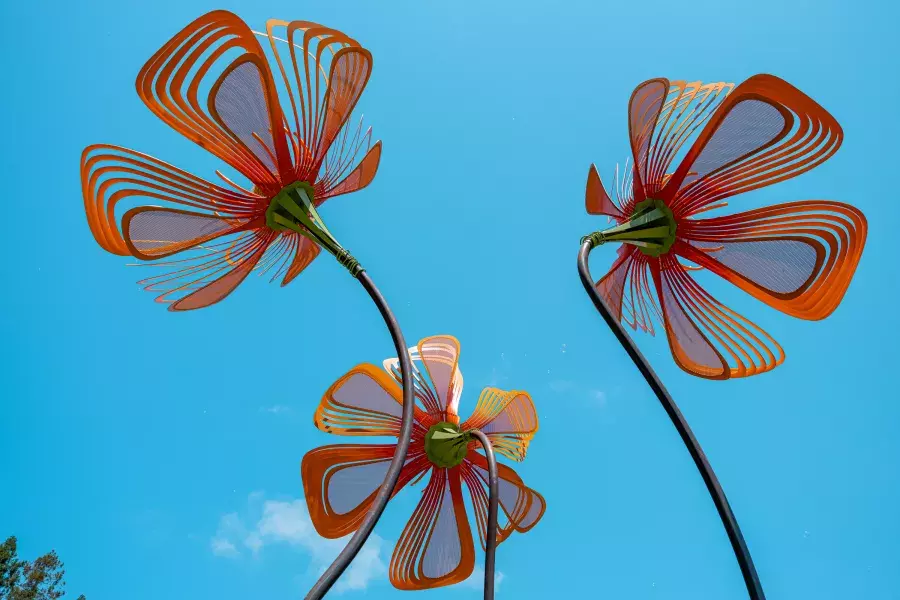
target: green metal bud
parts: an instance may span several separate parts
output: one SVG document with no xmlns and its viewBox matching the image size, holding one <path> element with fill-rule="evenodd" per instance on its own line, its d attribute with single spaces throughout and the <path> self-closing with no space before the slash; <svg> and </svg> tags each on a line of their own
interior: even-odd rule
<svg viewBox="0 0 900 600">
<path fill-rule="evenodd" d="M 582 238 L 582 243 L 590 239 L 595 246 L 612 241 L 618 241 L 636 246 L 644 254 L 653 257 L 657 257 L 668 252 L 676 238 L 677 222 L 671 209 L 659 200 L 649 198 L 635 205 L 635 211 L 629 220 L 604 231 L 591 234 Z"/>
<path fill-rule="evenodd" d="M 459 426 L 448 422 L 439 422 L 431 427 L 425 437 L 425 450 L 427 457 L 431 463 L 438 467 L 445 468 L 451 468 L 460 465 L 466 456 L 468 445 L 471 439 L 471 434 L 459 431 Z"/>
<path fill-rule="evenodd" d="M 334 236 L 330 233 L 316 210 L 314 202 L 314 188 L 307 182 L 295 182 L 285 187 L 272 199 L 266 212 L 266 223 L 269 228 L 275 231 L 291 230 L 305 236 L 327 250 L 337 258 L 339 263 L 346 267 L 355 278 L 363 269 L 355 258 L 337 242 Z"/>
</svg>

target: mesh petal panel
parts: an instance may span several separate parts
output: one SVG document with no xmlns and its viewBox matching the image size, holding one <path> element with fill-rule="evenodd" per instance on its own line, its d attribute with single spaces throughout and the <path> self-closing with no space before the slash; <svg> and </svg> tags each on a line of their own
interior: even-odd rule
<svg viewBox="0 0 900 600">
<path fill-rule="evenodd" d="M 331 473 L 328 482 L 327 492 L 330 503 L 335 512 L 339 514 L 346 514 L 358 506 L 379 488 L 384 479 L 390 464 L 390 459 L 376 462 L 357 464 L 340 468 Z"/>
<path fill-rule="evenodd" d="M 239 64 L 226 74 L 214 98 L 216 112 L 228 130 L 236 136 L 272 173 L 276 172 L 274 143 L 271 130 L 269 113 L 260 72 L 256 64 L 248 61 Z"/>
<path fill-rule="evenodd" d="M 640 85 L 634 92 L 629 104 L 629 131 L 635 167 L 634 180 L 634 202 L 641 202 L 646 198 L 643 185 L 646 179 L 648 155 L 653 131 L 669 90 L 669 82 L 662 79 L 648 81 Z"/>
<path fill-rule="evenodd" d="M 382 482 L 395 450 L 395 445 L 349 444 L 340 444 L 315 448 L 304 456 L 301 465 L 301 477 L 311 520 L 317 532 L 324 537 L 332 539 L 348 535 L 356 530 L 370 508 L 375 494 Z M 430 469 L 430 464 L 419 446 L 410 449 L 393 493 L 397 494 L 416 477 Z"/>
<path fill-rule="evenodd" d="M 758 100 L 745 100 L 736 104 L 722 122 L 700 154 L 688 170 L 697 173 L 697 177 L 702 177 L 741 158 L 757 151 L 773 141 L 785 127 L 785 121 L 778 109 L 766 102 Z"/>
<path fill-rule="evenodd" d="M 331 386 L 325 394 L 316 412 L 314 421 L 317 427 L 326 432 L 350 436 L 399 435 L 402 418 L 402 405 L 401 388 L 390 376 L 374 365 L 362 364 L 352 369 Z M 417 408 L 414 429 L 423 435 L 425 431 L 420 421 L 421 413 Z"/>
<path fill-rule="evenodd" d="M 722 249 L 714 254 L 716 260 L 758 284 L 778 293 L 787 294 L 795 292 L 805 284 L 815 271 L 818 256 L 815 248 L 807 243 L 798 240 L 782 239 L 740 242 L 730 242 L 722 244 Z"/>
<path fill-rule="evenodd" d="M 785 354 L 777 342 L 761 328 L 720 303 L 701 287 L 675 255 L 669 254 L 660 259 L 661 267 L 654 275 L 664 309 L 665 325 L 671 349 L 678 365 L 691 374 L 712 379 L 724 379 L 749 376 L 771 370 L 783 362 Z M 676 242 L 678 255 L 685 256 L 685 242 Z M 709 259 L 703 252 L 694 251 L 700 261 Z"/>
<path fill-rule="evenodd" d="M 392 556 L 389 569 L 392 585 L 403 590 L 420 590 L 449 585 L 465 580 L 474 570 L 474 545 L 461 493 L 461 466 L 451 469 L 432 468 L 432 475 L 412 516 L 406 526 Z"/>
<path fill-rule="evenodd" d="M 217 217 L 163 210 L 145 210 L 136 213 L 130 221 L 127 233 L 128 238 L 139 251 L 149 256 L 162 256 L 171 254 L 211 239 L 236 227 L 233 223 Z"/>
<path fill-rule="evenodd" d="M 445 486 L 440 498 L 437 514 L 431 530 L 431 536 L 426 546 L 422 559 L 422 572 L 427 578 L 437 579 L 445 576 L 452 572 L 460 562 L 462 555 L 461 541 L 458 536 L 454 505 L 449 486 Z"/>
<path fill-rule="evenodd" d="M 867 233 L 867 220 L 858 209 L 842 203 L 810 200 L 778 205 L 711 219 L 690 219 L 683 221 L 680 234 L 691 243 L 682 245 L 681 255 L 731 282 L 772 307 L 796 317 L 814 320 L 825 318 L 836 309 L 849 285 L 862 253 Z M 706 252 L 695 251 L 707 245 L 714 246 Z"/>
</svg>

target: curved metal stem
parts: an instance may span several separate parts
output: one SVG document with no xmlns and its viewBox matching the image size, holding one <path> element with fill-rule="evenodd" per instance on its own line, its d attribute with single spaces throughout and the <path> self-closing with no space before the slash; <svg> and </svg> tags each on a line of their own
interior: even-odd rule
<svg viewBox="0 0 900 600">
<path fill-rule="evenodd" d="M 497 540 L 499 493 L 499 485 L 497 465 L 492 445 L 486 434 L 477 429 L 469 432 L 476 437 L 484 449 L 488 464 L 489 480 L 489 496 L 484 575 L 485 573 L 484 590 L 484 600 L 493 600 L 494 596 L 495 572 L 495 563 Z"/>
<path fill-rule="evenodd" d="M 366 272 L 361 270 L 357 277 L 378 308 L 390 332 L 400 363 L 403 394 L 402 423 L 396 448 L 383 482 L 374 500 L 373 505 L 359 527 L 345 547 L 316 583 L 307 595 L 305 600 L 321 600 L 351 563 L 368 538 L 382 514 L 394 490 L 404 465 L 410 443 L 414 420 L 414 392 L 411 363 L 406 344 L 399 326 L 385 300 Z"/>
<path fill-rule="evenodd" d="M 588 257 L 594 243 L 588 238 L 583 242 L 578 255 L 578 270 L 581 281 L 588 294 L 610 328 L 633 361 L 662 405 L 682 439 L 702 477 L 711 496 L 725 528 L 740 567 L 751 600 L 764 600 L 765 596 L 750 554 L 740 530 L 739 526 L 718 480 L 712 468 L 683 415 L 657 376 L 616 317 L 611 314 L 605 303 L 594 287 L 588 264 Z"/>
</svg>

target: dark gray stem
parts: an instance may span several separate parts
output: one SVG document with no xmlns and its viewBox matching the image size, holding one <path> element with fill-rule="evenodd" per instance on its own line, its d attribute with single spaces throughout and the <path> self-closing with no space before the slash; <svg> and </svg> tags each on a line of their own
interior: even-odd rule
<svg viewBox="0 0 900 600">
<path fill-rule="evenodd" d="M 414 390 L 412 376 L 412 368 L 406 344 L 399 326 L 385 300 L 366 272 L 362 271 L 356 276 L 378 308 L 390 332 L 399 359 L 403 391 L 402 422 L 397 445 L 383 482 L 374 500 L 372 507 L 351 539 L 335 560 L 320 578 L 306 596 L 306 600 L 321 600 L 352 562 L 372 532 L 394 490 L 404 465 L 410 443 L 414 420 Z"/>
<path fill-rule="evenodd" d="M 471 430 L 470 434 L 477 438 L 484 449 L 488 465 L 489 481 L 489 493 L 488 514 L 484 573 L 485 577 L 484 586 L 484 600 L 493 600 L 494 596 L 496 547 L 497 541 L 499 494 L 499 485 L 497 465 L 495 455 L 489 438 L 481 430 Z"/>
<path fill-rule="evenodd" d="M 722 488 L 712 468 L 683 415 L 657 376 L 616 317 L 612 314 L 595 288 L 588 266 L 588 258 L 595 242 L 588 236 L 583 241 L 578 256 L 578 271 L 582 284 L 609 327 L 635 364 L 655 394 L 681 437 L 702 477 L 710 494 L 724 526 L 741 570 L 751 600 L 765 600 L 765 596 L 748 548 Z"/>
</svg>

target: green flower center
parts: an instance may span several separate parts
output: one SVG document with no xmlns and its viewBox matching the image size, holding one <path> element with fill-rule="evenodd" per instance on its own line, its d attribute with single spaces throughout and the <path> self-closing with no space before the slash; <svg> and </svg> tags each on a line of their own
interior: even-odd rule
<svg viewBox="0 0 900 600">
<path fill-rule="evenodd" d="M 469 433 L 460 431 L 459 426 L 448 422 L 440 422 L 430 427 L 425 437 L 425 449 L 426 455 L 430 462 L 440 468 L 452 468 L 462 463 L 467 453 L 467 447 L 471 437 Z"/>
<path fill-rule="evenodd" d="M 608 242 L 617 241 L 636 246 L 643 254 L 653 257 L 658 257 L 668 252 L 676 239 L 677 222 L 671 209 L 661 200 L 649 198 L 636 205 L 633 213 L 629 220 L 604 231 L 591 234 L 582 238 L 582 243 L 590 237 L 595 246 Z"/>
<path fill-rule="evenodd" d="M 266 224 L 271 230 L 280 232 L 293 231 L 308 238 L 328 251 L 337 258 L 339 263 L 346 267 L 353 277 L 357 277 L 363 269 L 352 255 L 342 247 L 326 227 L 315 206 L 313 186 L 306 182 L 294 182 L 284 188 L 272 198 L 265 214 Z"/>
</svg>

